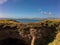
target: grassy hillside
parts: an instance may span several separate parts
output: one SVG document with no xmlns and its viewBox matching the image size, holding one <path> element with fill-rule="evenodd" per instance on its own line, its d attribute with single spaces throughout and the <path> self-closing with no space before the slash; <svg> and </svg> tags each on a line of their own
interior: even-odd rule
<svg viewBox="0 0 60 45">
<path fill-rule="evenodd" d="M 52 42 L 47 45 L 60 45 L 60 32 L 58 33 L 57 33 L 56 37 L 53 42 Z"/>
<path fill-rule="evenodd" d="M 53 41 L 47 45 L 60 45 L 60 24 L 60 19 L 58 20 L 47 20 L 47 22 L 49 22 L 49 21 L 53 23 L 51 24 L 51 23 L 47 23 L 50 25 L 54 25 L 54 24 L 59 25 L 59 26 L 56 26 L 57 32 L 56 36 L 54 40 L 55 41 Z M 42 22 L 46 22 L 46 20 L 44 21 Z"/>
<path fill-rule="evenodd" d="M 30 41 L 33 40 L 31 39 L 31 35 L 33 37 L 33 36 L 36 36 L 37 37 L 35 41 L 37 41 L 36 43 L 38 42 L 38 40 L 41 40 L 42 43 L 42 45 L 60 45 L 60 20 L 45 20 L 40 22 L 34 22 L 34 23 L 21 23 L 21 22 L 18 22 L 14 20 L 0 20 L 0 29 L 1 31 L 0 31 L 0 36 L 2 36 L 3 37 L 3 35 L 5 36 L 6 34 L 3 34 L 1 35 L 2 32 L 7 33 L 3 31 L 8 31 L 9 30 L 11 35 L 13 34 L 15 36 L 14 34 L 16 33 L 19 33 L 15 31 L 19 31 L 20 34 L 20 33 L 23 39 L 25 39 L 27 41 L 27 43 L 31 43 Z M 41 43 L 38 43 L 38 45 L 41 44 Z M 33 30 L 33 31 L 30 31 L 30 30 Z M 12 33 L 13 31 L 14 33 Z M 41 39 L 40 37 L 42 37 Z M 33 33 L 31 34 L 31 33 Z M 28 40 L 30 40 L 28 41 Z M 11 31 L 10 30 L 11 30 Z M 12 34 L 11 34 L 12 33 Z M 17 35 L 17 34 L 16 35 Z M 33 34 L 33 35 L 32 34 Z M 12 36 L 13 37 L 13 36 Z M 40 38 L 40 39 L 39 39 Z"/>
</svg>

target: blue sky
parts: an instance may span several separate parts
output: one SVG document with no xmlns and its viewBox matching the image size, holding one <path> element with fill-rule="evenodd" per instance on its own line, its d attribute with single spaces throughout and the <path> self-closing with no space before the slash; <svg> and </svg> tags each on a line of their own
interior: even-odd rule
<svg viewBox="0 0 60 45">
<path fill-rule="evenodd" d="M 60 7 L 59 3 L 60 5 L 60 0 L 0 0 L 0 17 L 4 17 L 13 18 L 40 18 L 53 17 L 57 17 L 58 18 L 59 17 L 60 19 Z"/>
</svg>

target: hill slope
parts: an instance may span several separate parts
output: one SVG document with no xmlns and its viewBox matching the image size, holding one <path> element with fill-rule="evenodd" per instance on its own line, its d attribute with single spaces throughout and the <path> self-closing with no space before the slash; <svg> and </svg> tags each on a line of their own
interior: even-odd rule
<svg viewBox="0 0 60 45">
<path fill-rule="evenodd" d="M 13 45 L 18 45 L 19 44 L 19 45 L 22 45 L 22 43 L 24 43 L 24 45 L 26 44 L 26 45 L 60 45 L 59 41 L 60 42 L 60 20 L 45 20 L 46 21 L 36 22 L 36 23 L 20 23 L 20 22 L 17 22 L 13 20 L 0 20 L 0 45 L 9 45 L 9 44 L 12 45 L 12 43 L 15 43 Z M 15 40 L 15 42 L 9 42 L 13 40 L 13 41 Z M 7 44 L 8 41 L 8 44 Z M 16 40 L 18 40 L 16 41 Z M 19 42 L 19 43 L 18 42 Z M 16 44 L 15 44 L 16 43 Z"/>
</svg>

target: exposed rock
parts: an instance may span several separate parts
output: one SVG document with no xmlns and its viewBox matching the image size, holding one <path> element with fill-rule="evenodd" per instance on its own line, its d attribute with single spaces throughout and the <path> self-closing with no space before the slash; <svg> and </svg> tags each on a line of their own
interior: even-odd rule
<svg viewBox="0 0 60 45">
<path fill-rule="evenodd" d="M 40 25 L 39 23 L 39 26 L 30 25 L 26 24 L 16 24 L 16 26 L 11 27 L 10 25 L 6 25 L 6 24 L 0 26 L 1 27 L 0 30 L 0 45 L 48 45 L 49 42 L 53 41 L 54 38 L 55 38 L 57 30 L 55 26 L 51 25 L 52 26 L 48 26 L 48 24 L 41 23 L 43 24 Z M 10 42 L 13 41 L 15 42 Z M 51 39 L 52 37 L 53 39 Z M 36 25 L 36 24 L 35 23 L 35 25 Z M 17 29 L 17 27 L 18 27 L 18 28 Z M 17 40 L 17 41 L 16 42 L 16 40 Z M 7 41 L 8 41 L 8 42 L 7 43 Z M 9 43 L 11 44 L 8 44 Z"/>
</svg>

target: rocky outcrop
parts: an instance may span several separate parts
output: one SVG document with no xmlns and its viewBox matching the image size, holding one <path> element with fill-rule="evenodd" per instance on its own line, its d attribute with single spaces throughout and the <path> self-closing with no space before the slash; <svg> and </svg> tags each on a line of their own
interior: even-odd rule
<svg viewBox="0 0 60 45">
<path fill-rule="evenodd" d="M 54 37 L 55 38 L 57 30 L 55 25 L 48 26 L 48 24 L 44 23 L 46 24 L 42 23 L 38 23 L 40 24 L 38 26 L 37 23 L 36 23 L 32 25 L 33 24 L 27 24 L 29 23 L 25 24 L 21 23 L 23 24 L 17 24 L 14 26 L 13 27 L 10 25 L 5 24 L 0 26 L 0 45 L 44 45 L 48 45 L 49 42 L 53 41 Z M 58 26 L 59 26 L 59 25 L 58 24 Z M 14 42 L 11 42 L 12 41 Z M 3 43 L 4 43 L 5 44 L 3 44 Z M 9 43 L 11 44 L 8 44 Z M 16 44 L 13 44 L 14 43 Z"/>
</svg>

